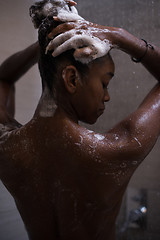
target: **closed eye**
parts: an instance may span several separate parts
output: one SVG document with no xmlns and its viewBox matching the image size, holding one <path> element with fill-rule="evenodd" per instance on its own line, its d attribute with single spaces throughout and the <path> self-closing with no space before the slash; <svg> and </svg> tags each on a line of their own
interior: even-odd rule
<svg viewBox="0 0 160 240">
<path fill-rule="evenodd" d="M 108 84 L 103 83 L 102 86 L 103 84 L 103 89 L 108 89 Z"/>
</svg>

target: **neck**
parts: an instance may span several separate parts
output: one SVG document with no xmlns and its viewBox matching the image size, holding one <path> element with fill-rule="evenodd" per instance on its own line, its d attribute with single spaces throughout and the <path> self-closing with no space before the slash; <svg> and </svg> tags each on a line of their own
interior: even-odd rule
<svg viewBox="0 0 160 240">
<path fill-rule="evenodd" d="M 56 108 L 57 110 L 57 104 L 56 106 L 54 98 L 47 87 L 46 86 L 43 92 L 39 102 L 36 110 L 34 116 L 46 117 L 50 117 L 54 116 L 55 112 Z"/>
<path fill-rule="evenodd" d="M 50 117 L 57 116 L 59 115 L 67 118 L 73 122 L 78 123 L 78 119 L 75 111 L 71 104 L 69 102 L 68 97 L 67 100 L 64 96 L 63 101 L 59 99 L 58 103 L 57 105 L 53 95 L 54 94 L 51 94 L 47 87 L 46 87 L 43 92 L 39 102 L 36 110 L 34 116 L 35 117 L 39 116 L 40 117 Z"/>
<path fill-rule="evenodd" d="M 78 123 L 78 119 L 74 113 L 73 115 L 73 111 L 72 108 L 70 108 L 66 106 L 65 107 L 63 106 L 58 106 L 58 108 L 56 112 L 62 116 L 63 116 L 68 119 L 72 122 L 76 123 L 77 125 Z"/>
</svg>

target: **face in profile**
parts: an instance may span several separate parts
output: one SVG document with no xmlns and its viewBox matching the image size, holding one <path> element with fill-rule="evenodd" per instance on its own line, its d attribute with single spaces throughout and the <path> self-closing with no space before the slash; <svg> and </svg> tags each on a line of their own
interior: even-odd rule
<svg viewBox="0 0 160 240">
<path fill-rule="evenodd" d="M 104 57 L 96 60 L 89 65 L 89 71 L 86 77 L 86 78 L 81 80 L 81 84 L 77 92 L 76 100 L 75 104 L 76 112 L 78 116 L 78 120 L 91 124 L 94 124 L 97 120 L 100 115 L 102 115 L 105 109 L 105 102 L 109 102 L 110 98 L 108 91 L 108 86 L 111 79 L 114 75 L 114 64 L 112 58 L 108 55 Z"/>
</svg>

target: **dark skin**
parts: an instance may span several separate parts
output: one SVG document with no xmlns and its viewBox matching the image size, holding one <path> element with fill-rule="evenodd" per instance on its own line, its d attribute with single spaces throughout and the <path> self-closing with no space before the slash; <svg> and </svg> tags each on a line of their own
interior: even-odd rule
<svg viewBox="0 0 160 240">
<path fill-rule="evenodd" d="M 64 66 L 60 83 L 56 90 L 58 95 L 56 100 L 57 106 L 54 106 L 55 101 L 46 87 L 43 92 L 38 107 L 32 120 L 22 127 L 14 120 L 13 115 L 13 92 L 14 83 L 28 68 L 34 64 L 37 57 L 38 46 L 34 45 L 22 52 L 22 58 L 15 54 L 16 61 L 11 57 L 3 63 L 0 69 L 0 119 L 2 131 L 0 141 L 0 177 L 3 182 L 14 198 L 31 240 L 53 239 L 78 240 L 86 240 L 101 239 L 114 240 L 116 218 L 119 211 L 123 195 L 132 174 L 153 148 L 160 133 L 160 87 L 159 83 L 154 87 L 136 111 L 119 123 L 108 132 L 101 135 L 87 130 L 78 124 L 79 120 L 93 124 L 103 112 L 105 103 L 110 100 L 107 87 L 114 74 L 114 63 L 109 55 L 90 63 L 88 75 L 86 79 L 81 78 L 79 73 L 75 67 L 69 63 Z M 96 25 L 99 30 L 97 37 L 108 39 L 121 50 L 137 58 L 143 55 L 146 48 L 145 43 L 124 30 L 116 28 L 109 28 Z M 146 68 L 158 81 L 160 76 L 160 69 L 157 65 L 160 61 L 160 51 L 156 46 L 154 51 L 149 49 L 142 63 Z M 54 36 L 71 28 L 79 27 L 77 23 L 68 23 L 60 26 L 50 34 Z M 84 22 L 84 24 L 89 26 L 93 23 Z M 34 61 L 27 55 L 36 57 Z M 104 28 L 109 29 L 109 32 L 104 32 Z M 7 73 L 8 66 L 13 66 Z M 3 128 L 9 126 L 9 130 Z"/>
</svg>

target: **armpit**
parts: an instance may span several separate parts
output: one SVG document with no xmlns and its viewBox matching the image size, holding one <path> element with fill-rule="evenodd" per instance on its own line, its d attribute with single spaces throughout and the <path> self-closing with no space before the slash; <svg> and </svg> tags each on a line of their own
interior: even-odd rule
<svg viewBox="0 0 160 240">
<path fill-rule="evenodd" d="M 4 124 L 0 123 L 0 137 L 4 136 L 5 134 L 11 132 L 11 131 L 21 127 L 22 125 L 15 121 L 16 122 Z"/>
</svg>

